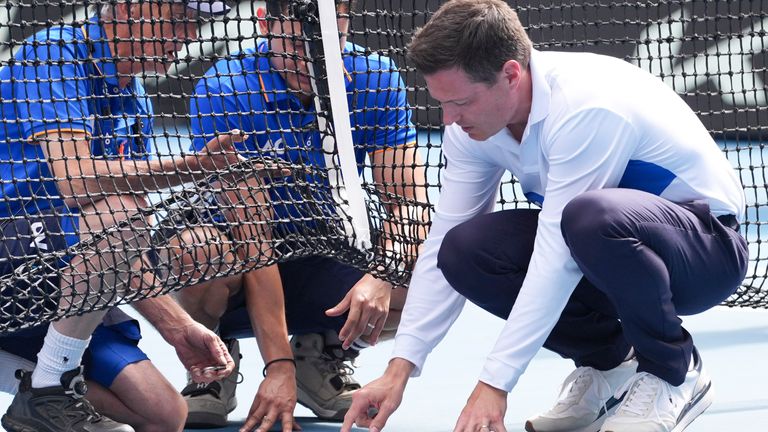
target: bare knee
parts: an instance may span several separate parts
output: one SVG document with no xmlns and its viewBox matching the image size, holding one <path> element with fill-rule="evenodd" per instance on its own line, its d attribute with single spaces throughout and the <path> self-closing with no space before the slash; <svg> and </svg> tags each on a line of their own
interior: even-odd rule
<svg viewBox="0 0 768 432">
<path fill-rule="evenodd" d="M 180 394 L 175 392 L 166 392 L 162 397 L 163 403 L 159 404 L 152 404 L 138 414 L 142 417 L 142 424 L 132 425 L 137 432 L 178 432 L 183 431 L 187 416 L 187 406 Z"/>
<path fill-rule="evenodd" d="M 190 229 L 186 229 L 170 239 L 164 249 L 166 249 L 166 259 L 171 270 L 181 283 L 194 283 L 202 279 L 209 279 L 225 273 L 232 259 L 231 246 L 225 236 L 216 229 L 208 227 L 197 227 Z"/>
<path fill-rule="evenodd" d="M 242 285 L 242 275 L 237 275 L 224 278 L 221 278 L 187 287 L 180 290 L 175 294 L 176 299 L 183 309 L 187 311 L 192 318 L 209 328 L 215 328 L 219 321 L 226 311 L 229 299 L 229 297 L 239 290 Z"/>
</svg>

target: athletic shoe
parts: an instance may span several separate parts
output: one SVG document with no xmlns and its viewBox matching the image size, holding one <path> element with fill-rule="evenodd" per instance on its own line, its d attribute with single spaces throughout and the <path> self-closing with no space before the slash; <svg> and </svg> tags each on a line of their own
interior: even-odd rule
<svg viewBox="0 0 768 432">
<path fill-rule="evenodd" d="M 568 376 L 562 385 L 560 394 L 554 407 L 546 412 L 530 419 L 526 422 L 525 429 L 529 432 L 597 432 L 605 419 L 616 410 L 619 400 L 614 398 L 614 392 L 636 373 L 637 361 L 633 358 L 608 371 L 600 371 L 591 367 L 579 367 Z"/>
<path fill-rule="evenodd" d="M 32 372 L 17 370 L 16 378 L 20 380 L 19 390 L 1 421 L 3 427 L 10 432 L 134 432 L 133 428 L 127 425 L 116 422 L 96 412 L 92 405 L 84 397 L 87 391 L 87 387 L 82 374 L 82 366 L 61 375 L 61 386 L 57 386 L 41 388 L 32 388 L 31 383 Z"/>
<path fill-rule="evenodd" d="M 239 377 L 239 369 L 241 357 L 238 339 L 229 339 L 224 341 L 236 365 L 230 377 L 208 383 L 195 383 L 188 373 L 188 383 L 181 393 L 187 403 L 188 413 L 185 428 L 216 428 L 226 426 L 228 414 L 237 407 L 236 389 Z"/>
<path fill-rule="evenodd" d="M 297 395 L 298 403 L 310 409 L 319 419 L 334 421 L 342 421 L 352 402 L 352 397 L 355 391 L 361 387 L 351 376 L 354 372 L 351 365 L 347 363 L 355 358 L 359 352 L 352 350 L 342 350 L 341 345 L 330 342 L 326 344 L 326 337 L 320 334 L 295 335 L 291 340 L 291 344 L 296 363 Z"/>
<path fill-rule="evenodd" d="M 601 429 L 602 432 L 681 432 L 697 417 L 711 405 L 713 398 L 713 392 L 710 379 L 704 370 L 699 354 L 694 350 L 693 356 L 694 368 L 687 373 L 684 383 L 679 386 L 673 386 L 667 382 L 647 372 L 638 373 L 615 393 L 623 396 L 623 401 L 619 406 L 614 415 L 608 418 Z"/>
</svg>

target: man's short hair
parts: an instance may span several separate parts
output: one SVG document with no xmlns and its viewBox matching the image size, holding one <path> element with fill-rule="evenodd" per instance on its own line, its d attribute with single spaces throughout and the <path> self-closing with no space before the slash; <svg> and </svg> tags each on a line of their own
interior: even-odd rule
<svg viewBox="0 0 768 432">
<path fill-rule="evenodd" d="M 423 28 L 418 29 L 408 47 L 408 60 L 425 76 L 441 71 L 458 67 L 470 76 L 473 81 L 491 84 L 496 82 L 496 78 L 504 63 L 510 60 L 516 60 L 524 69 L 528 66 L 532 44 L 516 13 L 502 0 L 451 0 L 443 5 Z"/>
</svg>

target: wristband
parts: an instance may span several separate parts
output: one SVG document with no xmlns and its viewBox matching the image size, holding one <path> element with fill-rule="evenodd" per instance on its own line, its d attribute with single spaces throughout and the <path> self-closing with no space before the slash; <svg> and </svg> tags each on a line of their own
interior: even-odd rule
<svg viewBox="0 0 768 432">
<path fill-rule="evenodd" d="M 282 362 L 289 362 L 293 363 L 295 369 L 296 367 L 296 361 L 292 358 L 278 358 L 267 362 L 264 367 L 262 373 L 263 371 L 263 376 L 266 377 L 267 375 L 267 371 L 268 367 L 275 363 Z"/>
</svg>

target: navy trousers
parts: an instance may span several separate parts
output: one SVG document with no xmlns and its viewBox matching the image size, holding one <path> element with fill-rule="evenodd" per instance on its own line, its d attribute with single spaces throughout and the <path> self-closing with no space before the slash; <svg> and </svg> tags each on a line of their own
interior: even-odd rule
<svg viewBox="0 0 768 432">
<path fill-rule="evenodd" d="M 640 371 L 648 371 L 674 385 L 680 385 L 684 380 L 693 348 L 692 336 L 682 327 L 679 316 L 699 313 L 719 304 L 736 290 L 745 276 L 748 263 L 747 245 L 733 216 L 714 217 L 705 202 L 676 204 L 654 195 L 632 189 L 605 189 L 588 192 L 575 198 L 564 209 L 561 224 L 563 236 L 584 277 L 576 288 L 544 346 L 581 366 L 590 366 L 600 370 L 611 369 L 623 361 L 632 346 L 636 350 Z M 479 216 L 455 227 L 446 234 L 438 255 L 438 266 L 454 289 L 478 306 L 503 319 L 508 317 L 523 282 L 533 249 L 539 210 L 515 209 Z"/>
</svg>

